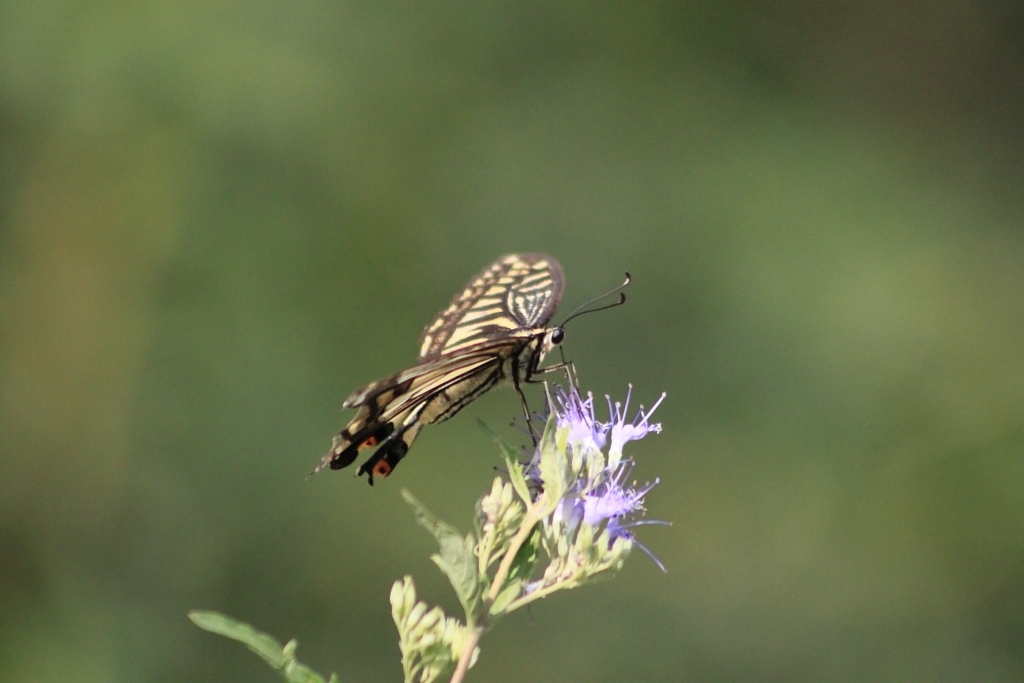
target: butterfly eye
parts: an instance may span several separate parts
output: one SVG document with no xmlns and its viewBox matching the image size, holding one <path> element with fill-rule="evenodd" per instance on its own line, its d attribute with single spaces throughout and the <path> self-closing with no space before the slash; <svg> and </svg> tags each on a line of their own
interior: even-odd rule
<svg viewBox="0 0 1024 683">
<path fill-rule="evenodd" d="M 552 330 L 550 336 L 550 340 L 553 345 L 557 345 L 561 344 L 564 339 L 565 334 L 562 328 L 559 327 Z"/>
</svg>

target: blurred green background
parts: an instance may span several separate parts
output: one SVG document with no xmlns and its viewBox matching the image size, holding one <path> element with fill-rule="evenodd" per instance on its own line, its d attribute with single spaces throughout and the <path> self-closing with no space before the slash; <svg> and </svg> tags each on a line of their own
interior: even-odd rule
<svg viewBox="0 0 1024 683">
<path fill-rule="evenodd" d="M 649 516 L 675 522 L 640 534 L 670 569 L 666 575 L 637 553 L 617 580 L 550 599 L 497 625 L 470 681 L 1021 681 L 1024 667 L 1024 9 L 1012 1 L 648 3 L 69 2 L 8 0 L 0 11 L 0 681 L 275 681 L 277 676 L 239 645 L 199 631 L 184 616 L 189 608 L 219 609 L 283 638 L 298 637 L 303 661 L 352 681 L 400 680 L 396 637 L 386 600 L 392 581 L 412 572 L 425 600 L 458 606 L 428 556 L 434 546 L 398 496 L 403 486 L 462 529 L 500 461 L 476 417 L 504 430 L 520 405 L 511 391 L 491 392 L 453 422 L 426 430 L 396 475 L 371 489 L 347 471 L 306 478 L 349 415 L 338 408 L 350 390 L 410 363 L 421 327 L 483 266 L 508 251 L 543 251 L 561 260 L 569 279 L 562 313 L 634 273 L 627 306 L 572 322 L 566 344 L 587 389 L 623 398 L 628 382 L 648 405 L 664 389 L 663 434 L 633 445 L 638 479 L 663 481 L 648 497 Z"/>
</svg>

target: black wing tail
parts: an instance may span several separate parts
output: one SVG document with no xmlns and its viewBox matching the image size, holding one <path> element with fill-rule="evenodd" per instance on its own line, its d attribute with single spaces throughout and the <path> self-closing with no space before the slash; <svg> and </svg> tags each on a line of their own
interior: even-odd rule
<svg viewBox="0 0 1024 683">
<path fill-rule="evenodd" d="M 348 427 L 334 437 L 331 449 L 323 457 L 319 465 L 314 469 L 314 474 L 327 467 L 331 469 L 341 469 L 350 465 L 354 461 L 361 450 L 373 447 L 387 440 L 394 431 L 394 425 L 390 422 L 373 421 L 365 425 L 354 434 L 350 432 Z"/>
<path fill-rule="evenodd" d="M 387 477 L 405 456 L 424 425 L 417 418 L 406 422 L 405 426 L 396 431 L 393 422 L 372 422 L 351 435 L 347 428 L 334 437 L 332 448 L 321 460 L 314 473 L 328 467 L 332 469 L 342 469 L 353 463 L 361 450 L 378 446 L 378 450 L 357 469 L 356 476 L 367 475 L 369 484 L 373 485 L 373 476 Z"/>
<path fill-rule="evenodd" d="M 393 433 L 383 442 L 378 450 L 358 468 L 356 475 L 360 476 L 364 474 L 368 475 L 368 482 L 372 487 L 374 476 L 387 477 L 407 453 L 423 426 L 422 422 L 414 420 L 399 431 Z"/>
</svg>

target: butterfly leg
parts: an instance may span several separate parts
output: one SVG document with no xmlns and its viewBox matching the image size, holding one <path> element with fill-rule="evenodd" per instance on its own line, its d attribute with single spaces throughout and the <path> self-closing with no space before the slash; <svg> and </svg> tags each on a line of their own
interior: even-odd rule
<svg viewBox="0 0 1024 683">
<path fill-rule="evenodd" d="M 521 404 L 526 420 L 527 429 L 533 442 L 535 448 L 539 442 L 532 425 L 532 420 L 528 403 L 520 383 L 518 379 L 514 379 L 514 387 L 520 398 Z"/>
<path fill-rule="evenodd" d="M 546 374 L 553 372 L 562 371 L 571 387 L 578 388 L 578 379 L 575 367 L 573 361 L 565 361 L 548 367 L 532 369 L 531 376 L 525 381 L 528 383 L 539 383 L 546 382 L 546 380 L 533 380 L 532 375 Z"/>
<path fill-rule="evenodd" d="M 578 387 L 578 382 L 574 365 L 572 361 L 563 360 L 563 362 L 547 367 L 541 368 L 533 367 L 522 381 L 530 384 L 547 384 L 546 380 L 533 379 L 535 375 L 546 374 L 552 372 L 563 371 L 567 381 L 572 387 Z M 536 448 L 538 444 L 538 438 L 533 428 L 532 419 L 526 398 L 522 390 L 520 381 L 516 379 L 514 383 L 515 388 L 520 397 L 529 432 Z"/>
</svg>

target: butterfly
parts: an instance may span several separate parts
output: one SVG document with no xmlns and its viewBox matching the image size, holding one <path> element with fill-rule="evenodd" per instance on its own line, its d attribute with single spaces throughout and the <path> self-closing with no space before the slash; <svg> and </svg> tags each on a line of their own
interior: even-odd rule
<svg viewBox="0 0 1024 683">
<path fill-rule="evenodd" d="M 565 336 L 562 326 L 547 326 L 561 301 L 565 282 L 562 267 L 554 258 L 541 254 L 512 254 L 499 259 L 479 273 L 421 333 L 418 363 L 392 376 L 374 382 L 348 396 L 342 407 L 358 409 L 357 414 L 335 438 L 314 473 L 326 468 L 339 469 L 349 466 L 363 449 L 378 447 L 374 454 L 359 466 L 356 475 L 366 474 L 372 486 L 374 476 L 387 477 L 408 452 L 423 427 L 448 420 L 481 395 L 497 385 L 510 384 L 518 391 L 529 424 L 530 415 L 521 386 L 538 374 L 563 369 L 570 373 L 571 364 L 564 362 L 544 368 L 540 367 L 547 353 L 561 344 Z"/>
</svg>

